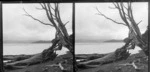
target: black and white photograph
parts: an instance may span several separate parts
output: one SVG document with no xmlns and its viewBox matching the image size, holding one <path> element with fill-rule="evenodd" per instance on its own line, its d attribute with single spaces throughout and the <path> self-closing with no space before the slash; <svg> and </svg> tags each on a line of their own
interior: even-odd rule
<svg viewBox="0 0 150 72">
<path fill-rule="evenodd" d="M 0 70 L 3 72 L 149 72 L 148 63 L 149 65 L 149 40 L 148 35 L 150 27 L 149 23 L 149 11 L 150 3 L 146 0 L 104 0 L 100 1 L 96 0 L 74 0 L 70 1 L 60 0 L 46 0 L 42 1 L 38 0 L 33 0 L 31 1 L 11 1 L 13 2 L 0 1 L 0 7 L 1 11 L 0 18 L 1 26 L 0 30 L 1 34 L 0 38 L 1 42 L 0 56 L 1 66 Z"/>
<path fill-rule="evenodd" d="M 87 2 L 83 3 L 75 3 L 75 46 L 76 72 L 148 72 L 148 53 L 149 55 L 148 46 L 148 2 L 99 2 L 91 3 Z"/>
<path fill-rule="evenodd" d="M 73 3 L 2 3 L 2 11 L 3 31 L 3 60 L 4 72 L 73 72 L 73 55 L 74 51 L 73 46 L 73 27 L 72 23 L 73 9 Z"/>
</svg>

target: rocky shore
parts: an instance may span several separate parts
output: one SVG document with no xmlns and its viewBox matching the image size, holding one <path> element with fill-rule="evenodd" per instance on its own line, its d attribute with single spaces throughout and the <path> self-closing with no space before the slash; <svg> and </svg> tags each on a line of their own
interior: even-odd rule
<svg viewBox="0 0 150 72">
<path fill-rule="evenodd" d="M 6 60 L 11 60 L 9 61 L 4 63 L 4 68 L 5 72 L 73 72 L 73 68 L 72 55 L 68 52 L 67 54 L 61 55 L 55 58 L 54 60 L 50 61 L 50 60 L 45 62 L 37 63 L 30 65 L 26 65 L 14 66 L 10 66 L 6 64 L 12 63 L 16 61 L 17 63 L 17 61 L 27 59 L 35 55 L 5 55 L 3 59 Z"/>
</svg>

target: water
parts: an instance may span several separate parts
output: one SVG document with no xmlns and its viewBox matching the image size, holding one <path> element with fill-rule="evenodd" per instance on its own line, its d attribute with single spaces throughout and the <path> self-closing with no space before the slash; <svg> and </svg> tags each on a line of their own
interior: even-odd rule
<svg viewBox="0 0 150 72">
<path fill-rule="evenodd" d="M 76 43 L 75 48 L 75 54 L 91 54 L 96 53 L 100 54 L 112 52 L 119 48 L 120 48 L 125 44 L 122 42 L 110 42 L 112 43 L 108 42 L 110 43 Z M 130 50 L 129 52 L 132 54 L 138 53 L 140 49 L 139 47 L 136 47 L 135 50 Z"/>
<path fill-rule="evenodd" d="M 12 55 L 27 54 L 28 55 L 29 54 L 33 54 L 40 53 L 45 49 L 49 48 L 52 44 L 50 43 L 4 43 L 3 46 L 3 55 Z M 65 54 L 68 49 L 64 48 L 60 51 L 55 52 L 60 55 Z"/>
<path fill-rule="evenodd" d="M 43 50 L 48 48 L 53 44 L 47 43 L 4 43 L 3 48 L 3 55 L 12 55 L 27 54 L 34 54 L 42 52 Z M 114 51 L 118 48 L 122 47 L 124 44 L 123 42 L 119 43 L 119 42 L 115 43 L 76 43 L 75 46 L 75 54 L 88 54 L 97 53 L 99 54 L 112 52 Z M 55 52 L 59 55 L 66 54 L 66 51 L 68 51 L 68 49 L 63 47 L 64 48 L 60 51 Z M 136 47 L 135 50 L 130 50 L 130 53 L 135 54 L 136 52 L 137 54 L 140 49 L 139 47 Z"/>
</svg>

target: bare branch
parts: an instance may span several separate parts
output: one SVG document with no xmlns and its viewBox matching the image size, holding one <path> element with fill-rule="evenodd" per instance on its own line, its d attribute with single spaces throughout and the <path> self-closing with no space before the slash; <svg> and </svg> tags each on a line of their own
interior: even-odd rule
<svg viewBox="0 0 150 72">
<path fill-rule="evenodd" d="M 142 21 L 141 19 L 141 21 L 136 24 L 139 25 Z"/>
<path fill-rule="evenodd" d="M 53 26 L 53 25 L 48 23 L 44 23 L 44 22 L 36 18 L 35 18 L 31 15 L 23 8 L 23 10 L 24 10 L 26 14 L 23 14 L 27 16 L 28 16 L 37 21 L 45 25 L 48 25 Z"/>
<path fill-rule="evenodd" d="M 52 8 L 51 9 L 55 11 L 55 10 L 50 4 L 48 5 Z"/>
<path fill-rule="evenodd" d="M 129 9 L 123 4 L 123 7 L 127 10 Z"/>
<path fill-rule="evenodd" d="M 52 23 L 54 27 L 56 27 L 56 23 L 55 22 L 52 18 L 52 17 L 47 8 L 45 3 L 42 5 L 44 6 L 40 5 L 44 8 L 45 8 L 45 10 L 47 17 L 51 23 Z"/>
<path fill-rule="evenodd" d="M 64 26 L 70 22 L 68 20 L 64 25 Z"/>
<path fill-rule="evenodd" d="M 126 24 L 126 26 L 129 26 L 129 22 L 127 21 L 126 17 L 123 12 L 122 10 L 123 10 L 121 6 L 120 7 L 119 3 L 116 3 L 116 4 L 118 8 L 119 13 L 121 18 Z"/>
<path fill-rule="evenodd" d="M 48 10 L 50 14 L 52 17 L 51 18 L 55 19 L 53 17 L 57 18 L 56 17 L 52 12 L 51 9 L 55 10 L 56 9 L 52 8 L 50 4 L 47 4 L 48 8 Z"/>
<path fill-rule="evenodd" d="M 113 1 L 114 6 L 117 8 L 118 8 L 117 3 L 116 5 Z"/>
<path fill-rule="evenodd" d="M 121 10 L 122 10 L 117 2 L 116 5 L 118 9 L 121 19 L 127 24 L 128 24 L 125 20 L 123 14 Z M 115 5 L 115 4 L 114 3 L 114 5 Z"/>
<path fill-rule="evenodd" d="M 126 27 L 126 24 L 118 22 L 108 17 L 100 12 L 96 6 L 97 11 L 99 12 L 98 15 L 100 15 L 104 17 L 109 20 L 110 20 L 115 23 L 125 25 Z"/>
<path fill-rule="evenodd" d="M 41 7 L 44 9 L 45 9 L 44 4 L 45 3 L 40 3 Z"/>
<path fill-rule="evenodd" d="M 34 7 L 38 10 L 45 10 L 42 8 Z"/>
</svg>

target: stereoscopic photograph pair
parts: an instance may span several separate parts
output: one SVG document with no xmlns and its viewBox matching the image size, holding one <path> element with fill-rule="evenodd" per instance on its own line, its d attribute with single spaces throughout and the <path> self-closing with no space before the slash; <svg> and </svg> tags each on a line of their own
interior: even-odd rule
<svg viewBox="0 0 150 72">
<path fill-rule="evenodd" d="M 1 2 L 1 35 L 1 71 L 4 72 L 148 72 L 149 40 L 148 36 L 149 30 L 149 1 L 138 1 L 115 1 L 93 2 L 76 1 L 68 2 Z"/>
</svg>

